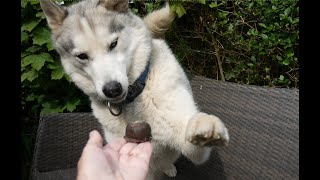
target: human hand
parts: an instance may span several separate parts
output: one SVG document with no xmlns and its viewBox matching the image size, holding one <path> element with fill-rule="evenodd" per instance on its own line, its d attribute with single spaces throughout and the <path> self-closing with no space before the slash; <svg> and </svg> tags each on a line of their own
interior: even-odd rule
<svg viewBox="0 0 320 180">
<path fill-rule="evenodd" d="M 78 167 L 77 180 L 98 180 L 102 179 L 107 180 L 145 180 L 148 172 L 149 163 L 152 151 L 152 147 L 150 142 L 146 142 L 138 144 L 134 143 L 129 143 L 123 138 L 112 141 L 103 147 L 103 140 L 101 136 L 96 130 L 90 132 L 89 139 L 86 145 L 83 150 L 82 154 L 78 163 Z"/>
</svg>

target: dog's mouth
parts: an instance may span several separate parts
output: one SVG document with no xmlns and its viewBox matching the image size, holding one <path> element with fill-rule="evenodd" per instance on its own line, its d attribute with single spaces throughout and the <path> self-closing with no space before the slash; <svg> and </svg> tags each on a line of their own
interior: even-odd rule
<svg viewBox="0 0 320 180">
<path fill-rule="evenodd" d="M 112 98 L 107 98 L 107 100 L 106 101 L 114 104 L 118 104 L 122 102 L 126 99 L 127 93 L 123 93 L 123 94 L 115 98 L 110 99 Z"/>
</svg>

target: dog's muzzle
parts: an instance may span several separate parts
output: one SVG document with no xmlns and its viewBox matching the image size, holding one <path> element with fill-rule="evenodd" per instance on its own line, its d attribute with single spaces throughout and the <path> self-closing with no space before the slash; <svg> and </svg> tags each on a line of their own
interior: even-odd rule
<svg viewBox="0 0 320 180">
<path fill-rule="evenodd" d="M 109 82 L 104 85 L 102 90 L 105 96 L 110 99 L 114 99 L 118 97 L 122 94 L 123 91 L 122 86 L 119 82 L 115 81 L 110 81 L 112 82 Z"/>
</svg>

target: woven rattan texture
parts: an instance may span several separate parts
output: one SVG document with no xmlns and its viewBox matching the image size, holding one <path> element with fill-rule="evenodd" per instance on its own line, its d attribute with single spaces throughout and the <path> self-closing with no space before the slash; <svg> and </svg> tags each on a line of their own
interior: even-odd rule
<svg viewBox="0 0 320 180">
<path fill-rule="evenodd" d="M 41 125 L 38 131 L 37 150 L 35 158 L 36 165 L 37 167 L 37 171 L 41 172 L 76 167 L 79 158 L 83 148 L 85 144 L 88 139 L 88 135 L 91 130 L 95 129 L 102 133 L 100 125 L 94 117 L 89 113 L 67 113 L 65 114 L 61 114 L 46 116 L 41 118 L 40 125 Z"/>
<path fill-rule="evenodd" d="M 226 83 L 196 76 L 192 78 L 192 88 L 194 92 L 194 96 L 201 110 L 208 113 L 214 114 L 222 119 L 225 123 L 229 131 L 231 140 L 229 146 L 225 148 L 215 148 L 210 161 L 199 167 L 198 175 L 203 179 L 298 179 L 299 173 L 299 96 L 298 90 L 267 88 L 254 86 L 240 85 L 233 83 Z M 183 168 L 181 173 L 191 177 L 194 167 L 190 164 L 190 168 Z M 181 166 L 188 163 L 184 161 Z"/>
<path fill-rule="evenodd" d="M 44 180 L 76 180 L 76 176 L 77 170 L 76 168 L 71 168 L 69 169 L 61 169 L 52 171 L 44 172 L 38 172 L 36 177 L 35 178 L 35 179 Z"/>
<path fill-rule="evenodd" d="M 298 179 L 299 173 L 299 100 L 298 90 L 278 89 L 234 84 L 214 80 L 196 76 L 190 77 L 195 99 L 200 109 L 208 113 L 214 114 L 222 119 L 229 131 L 231 140 L 229 147 L 219 148 L 214 148 L 209 161 L 202 165 L 196 166 L 183 157 L 176 162 L 176 166 L 178 171 L 178 175 L 175 179 L 183 180 L 194 179 L 280 179 Z M 56 179 L 75 179 L 75 169 L 71 169 L 72 173 L 64 170 L 75 167 L 90 130 L 99 128 L 100 126 L 92 115 L 88 113 L 71 113 L 69 114 L 61 114 L 44 117 L 39 128 L 37 144 L 34 161 L 34 179 L 47 179 L 44 177 L 62 177 Z"/>
</svg>

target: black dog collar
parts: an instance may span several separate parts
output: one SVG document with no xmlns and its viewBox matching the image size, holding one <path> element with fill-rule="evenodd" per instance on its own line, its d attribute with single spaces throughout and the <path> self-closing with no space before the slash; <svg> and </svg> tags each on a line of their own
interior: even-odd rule
<svg viewBox="0 0 320 180">
<path fill-rule="evenodd" d="M 144 70 L 140 75 L 136 81 L 131 85 L 129 85 L 128 89 L 128 93 L 126 98 L 123 102 L 116 104 L 115 104 L 108 102 L 108 108 L 110 112 L 113 116 L 119 116 L 122 112 L 122 106 L 123 104 L 127 104 L 133 102 L 135 98 L 141 94 L 145 86 L 146 81 L 150 66 L 150 60 L 149 60 Z M 112 105 L 114 107 L 118 106 L 118 113 L 114 113 L 112 109 Z"/>
<path fill-rule="evenodd" d="M 149 70 L 150 65 L 150 61 L 148 61 L 144 71 L 143 72 L 138 78 L 132 85 L 129 85 L 128 89 L 128 93 L 126 99 L 125 98 L 125 103 L 129 103 L 133 101 L 135 98 L 141 94 L 145 86 L 145 84 Z"/>
</svg>

